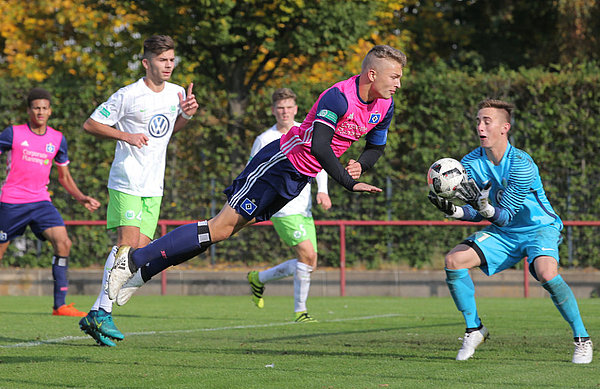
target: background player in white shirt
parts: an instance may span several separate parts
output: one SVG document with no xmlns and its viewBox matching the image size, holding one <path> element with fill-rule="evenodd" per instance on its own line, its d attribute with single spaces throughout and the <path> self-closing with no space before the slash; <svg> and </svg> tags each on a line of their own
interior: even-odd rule
<svg viewBox="0 0 600 389">
<path fill-rule="evenodd" d="M 114 340 L 120 340 L 125 337 L 115 326 L 111 315 L 113 302 L 107 297 L 104 286 L 113 263 L 117 246 L 128 245 L 135 247 L 144 247 L 153 239 L 159 217 L 160 205 L 162 199 L 167 146 L 172 134 L 182 129 L 197 111 L 198 104 L 192 92 L 193 83 L 188 86 L 187 95 L 184 88 L 168 82 L 174 69 L 175 61 L 174 41 L 170 36 L 156 35 L 145 40 L 142 63 L 147 75 L 134 83 L 121 88 L 95 110 L 83 126 L 85 131 L 99 137 L 117 140 L 114 160 L 111 167 L 108 184 L 109 202 L 107 213 L 107 229 L 117 229 L 117 240 L 106 261 L 101 291 L 90 311 L 80 322 L 80 328 L 95 339 L 100 345 L 115 346 Z"/>
<path fill-rule="evenodd" d="M 285 243 L 294 248 L 297 258 L 291 259 L 276 266 L 260 272 L 252 271 L 247 274 L 252 293 L 252 299 L 258 308 L 264 308 L 263 292 L 265 283 L 294 275 L 294 291 L 295 321 L 300 322 L 316 321 L 307 313 L 306 302 L 309 292 L 311 272 L 317 267 L 317 247 L 315 226 L 312 212 L 311 185 L 307 184 L 298 196 L 273 215 L 271 219 L 278 234 Z M 298 109 L 296 102 L 296 94 L 289 88 L 279 88 L 272 95 L 272 112 L 276 119 L 277 123 L 257 137 L 253 145 L 250 158 L 254 157 L 263 147 L 272 142 L 279 139 L 290 130 L 292 126 L 299 126 L 300 123 L 293 121 Z M 316 177 L 318 189 L 317 202 L 324 210 L 328 210 L 332 205 L 327 190 L 327 174 L 323 169 Z"/>
</svg>

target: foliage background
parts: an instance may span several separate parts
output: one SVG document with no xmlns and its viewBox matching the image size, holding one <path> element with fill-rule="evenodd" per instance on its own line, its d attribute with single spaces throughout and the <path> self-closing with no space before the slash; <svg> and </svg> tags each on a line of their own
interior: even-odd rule
<svg viewBox="0 0 600 389">
<path fill-rule="evenodd" d="M 178 66 L 172 81 L 184 85 L 194 81 L 194 91 L 202 108 L 193 121 L 170 142 L 161 219 L 207 219 L 220 209 L 225 200 L 221 192 L 242 169 L 255 136 L 274 122 L 269 107 L 269 95 L 276 87 L 289 86 L 297 92 L 301 118 L 310 108 L 316 96 L 334 82 L 358 72 L 362 56 L 373 44 L 387 43 L 403 49 L 409 57 L 401 92 L 395 95 L 396 110 L 385 155 L 363 179 L 385 189 L 381 195 L 351 194 L 332 181 L 329 185 L 334 208 L 326 213 L 314 207 L 315 219 L 392 220 L 440 220 L 440 215 L 426 200 L 425 172 L 433 161 L 444 156 L 459 158 L 478 145 L 473 129 L 476 103 L 487 96 L 509 100 L 518 105 L 510 142 L 531 154 L 540 168 L 550 202 L 564 220 L 596 220 L 598 205 L 598 122 L 600 106 L 597 54 L 598 6 L 594 1 L 538 3 L 531 11 L 511 1 L 492 7 L 479 2 L 305 1 L 246 2 L 220 1 L 53 1 L 51 7 L 9 0 L 0 5 L 3 21 L 0 31 L 0 127 L 26 121 L 24 97 L 32 86 L 46 87 L 54 93 L 52 127 L 64 132 L 68 140 L 71 171 L 81 190 L 107 204 L 106 182 L 114 152 L 114 142 L 98 139 L 84 133 L 81 126 L 94 108 L 122 86 L 142 76 L 139 59 L 142 37 L 156 32 L 172 34 L 178 44 Z M 471 227 L 352 227 L 347 229 L 347 265 L 374 268 L 389 266 L 440 267 L 445 251 L 476 229 Z M 245 230 L 236 237 L 221 243 L 194 263 L 254 264 L 279 261 L 292 255 L 270 228 L 258 227 Z M 71 266 L 85 266 L 102 263 L 116 236 L 100 227 L 68 227 L 73 244 Z M 565 228 L 561 255 L 565 265 L 600 267 L 595 227 Z M 35 246 L 25 251 L 11 244 L 2 266 L 49 266 L 52 251 L 48 244 L 36 244 L 30 231 L 26 241 Z M 105 219 L 105 207 L 91 215 L 72 200 L 52 175 L 50 187 L 54 202 L 66 220 Z M 339 254 L 338 227 L 318 227 L 320 265 L 337 266 Z M 341 159 L 357 158 L 363 146 L 359 141 Z M 537 26 L 522 23 L 534 10 Z M 491 22 L 481 29 L 482 19 Z"/>
</svg>

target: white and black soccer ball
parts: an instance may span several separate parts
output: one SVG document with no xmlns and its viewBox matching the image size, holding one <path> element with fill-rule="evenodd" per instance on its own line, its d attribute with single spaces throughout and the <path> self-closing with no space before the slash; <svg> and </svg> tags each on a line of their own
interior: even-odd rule
<svg viewBox="0 0 600 389">
<path fill-rule="evenodd" d="M 462 181 L 467 179 L 467 172 L 463 165 L 457 160 L 450 158 L 442 158 L 432 164 L 427 173 L 427 180 L 430 190 L 441 197 L 450 199 L 455 197 L 455 191 Z"/>
</svg>

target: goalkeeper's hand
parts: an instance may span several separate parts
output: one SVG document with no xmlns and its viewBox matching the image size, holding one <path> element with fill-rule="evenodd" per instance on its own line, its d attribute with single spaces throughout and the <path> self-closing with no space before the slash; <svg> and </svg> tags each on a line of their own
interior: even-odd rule
<svg viewBox="0 0 600 389">
<path fill-rule="evenodd" d="M 441 211 L 445 213 L 448 217 L 457 218 L 461 218 L 464 214 L 464 213 L 461 207 L 457 207 L 449 200 L 436 195 L 434 192 L 430 191 L 428 195 L 429 201 Z"/>
<path fill-rule="evenodd" d="M 463 181 L 456 190 L 456 197 L 470 205 L 485 218 L 491 218 L 495 213 L 495 209 L 489 202 L 489 194 L 491 187 L 491 181 L 488 181 L 481 191 L 473 179 L 469 179 Z"/>
</svg>

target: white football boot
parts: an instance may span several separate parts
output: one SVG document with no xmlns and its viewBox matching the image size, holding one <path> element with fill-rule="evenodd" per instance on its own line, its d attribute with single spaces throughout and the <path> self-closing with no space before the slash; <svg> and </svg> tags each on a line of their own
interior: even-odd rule
<svg viewBox="0 0 600 389">
<path fill-rule="evenodd" d="M 107 284 L 107 291 L 109 299 L 115 301 L 119 291 L 122 287 L 133 275 L 129 265 L 129 254 L 131 250 L 131 246 L 120 246 L 115 256 L 115 258 L 113 266 L 109 274 Z"/>
<path fill-rule="evenodd" d="M 481 344 L 489 337 L 489 333 L 488 329 L 483 325 L 482 328 L 473 332 L 465 333 L 463 340 L 462 346 L 458 352 L 456 360 L 463 361 L 468 359 L 472 357 L 474 353 L 476 348 Z"/>
<path fill-rule="evenodd" d="M 593 354 L 593 345 L 591 339 L 581 340 L 574 342 L 575 347 L 572 362 L 578 364 L 588 364 L 592 362 Z"/>
<path fill-rule="evenodd" d="M 141 267 L 134 274 L 123 286 L 119 291 L 117 295 L 116 302 L 117 306 L 121 306 L 127 303 L 132 296 L 141 286 L 145 284 L 142 278 L 141 273 Z"/>
</svg>

